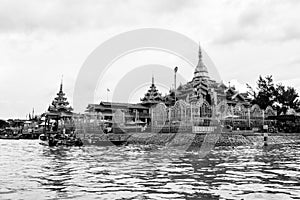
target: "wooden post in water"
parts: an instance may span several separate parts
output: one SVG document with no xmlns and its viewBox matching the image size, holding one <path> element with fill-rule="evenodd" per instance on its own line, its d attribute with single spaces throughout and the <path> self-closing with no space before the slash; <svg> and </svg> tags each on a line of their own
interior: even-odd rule
<svg viewBox="0 0 300 200">
<path fill-rule="evenodd" d="M 150 108 L 151 112 L 151 133 L 153 133 L 153 124 L 154 126 L 153 118 L 154 120 L 153 113 L 153 108 L 152 107 Z"/>
<path fill-rule="evenodd" d="M 171 109 L 169 106 L 168 110 L 168 114 L 169 128 L 169 133 L 171 133 Z"/>
<path fill-rule="evenodd" d="M 266 132 L 264 132 L 264 146 L 268 146 L 268 133 Z"/>
<path fill-rule="evenodd" d="M 190 103 L 191 116 L 190 116 L 192 124 L 193 126 L 193 110 L 192 103 Z"/>
<path fill-rule="evenodd" d="M 250 129 L 251 127 L 251 119 L 250 108 L 248 108 L 248 123 Z"/>
</svg>

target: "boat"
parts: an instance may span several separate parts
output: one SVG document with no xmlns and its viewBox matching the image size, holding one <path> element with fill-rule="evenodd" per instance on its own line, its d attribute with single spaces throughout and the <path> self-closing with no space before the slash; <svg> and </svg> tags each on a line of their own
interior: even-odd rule
<svg viewBox="0 0 300 200">
<path fill-rule="evenodd" d="M 81 139 L 73 136 L 66 136 L 62 137 L 59 133 L 53 134 L 49 133 L 47 134 L 41 134 L 39 137 L 40 144 L 46 146 L 76 146 L 78 147 L 83 146 L 83 143 Z"/>
<path fill-rule="evenodd" d="M 39 139 L 39 135 L 43 132 L 30 132 L 32 133 L 28 132 L 24 132 L 20 135 L 20 139 Z"/>
<path fill-rule="evenodd" d="M 0 134 L 0 139 L 5 139 L 16 140 L 20 139 L 20 134 L 19 134 L 12 129 L 8 128 L 5 128 L 7 129 L 1 131 Z"/>
<path fill-rule="evenodd" d="M 19 140 L 20 138 L 20 136 L 18 135 L 14 135 L 7 134 L 3 135 L 0 135 L 0 139 L 6 139 L 15 140 Z"/>
<path fill-rule="evenodd" d="M 48 138 L 45 134 L 41 134 L 39 137 L 39 144 L 46 146 L 49 146 Z"/>
<path fill-rule="evenodd" d="M 96 115 L 88 114 L 75 114 L 77 115 L 73 115 L 73 119 L 75 127 L 75 132 L 77 136 L 81 139 L 84 145 L 108 146 L 117 146 L 126 144 L 129 137 L 129 134 L 122 128 L 114 126 L 113 122 L 111 121 L 101 119 L 101 117 Z"/>
</svg>

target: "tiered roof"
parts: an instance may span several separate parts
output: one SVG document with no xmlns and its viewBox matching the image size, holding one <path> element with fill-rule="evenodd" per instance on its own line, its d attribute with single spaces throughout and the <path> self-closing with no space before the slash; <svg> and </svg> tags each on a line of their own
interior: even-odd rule
<svg viewBox="0 0 300 200">
<path fill-rule="evenodd" d="M 209 76 L 207 68 L 203 62 L 202 57 L 202 53 L 200 45 L 199 44 L 199 48 L 198 57 L 199 55 L 198 63 L 196 67 L 194 72 L 194 76 L 192 82 L 193 88 L 195 88 L 196 94 L 199 98 L 200 95 L 206 96 L 208 93 L 209 88 L 209 84 L 208 79 L 209 81 Z"/>
<path fill-rule="evenodd" d="M 225 91 L 226 95 L 226 99 L 229 105 L 230 104 L 236 104 L 237 102 L 241 103 L 245 106 L 250 106 L 250 99 L 248 98 L 248 94 L 246 93 L 240 93 L 233 87 L 228 87 Z"/>
<path fill-rule="evenodd" d="M 143 98 L 141 98 L 142 105 L 149 106 L 159 103 L 163 101 L 163 97 L 162 97 L 161 93 L 159 93 L 154 83 L 154 77 L 152 77 L 152 83 L 149 90 L 147 92 Z"/>
<path fill-rule="evenodd" d="M 73 108 L 70 106 L 69 105 L 69 101 L 68 103 L 66 96 L 65 98 L 65 94 L 63 91 L 63 85 L 61 81 L 60 88 L 60 89 L 56 96 L 52 102 L 53 103 L 49 106 L 48 111 L 49 113 L 47 114 L 56 114 L 62 117 L 67 117 L 71 115 L 72 115 Z"/>
<path fill-rule="evenodd" d="M 199 47 L 198 58 L 198 63 L 195 68 L 193 80 L 183 85 L 180 85 L 177 89 L 176 93 L 179 99 L 184 99 L 188 101 L 192 101 L 196 100 L 202 96 L 204 97 L 208 95 L 209 90 L 209 86 L 210 80 L 207 68 L 204 63 L 202 59 L 202 54 L 200 44 Z"/>
</svg>

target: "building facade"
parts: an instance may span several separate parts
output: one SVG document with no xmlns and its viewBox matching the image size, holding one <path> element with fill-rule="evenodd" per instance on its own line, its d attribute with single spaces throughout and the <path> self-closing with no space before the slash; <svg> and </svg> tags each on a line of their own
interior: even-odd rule
<svg viewBox="0 0 300 200">
<path fill-rule="evenodd" d="M 101 114 L 103 120 L 105 120 L 112 121 L 114 117 L 114 113 L 121 111 L 124 115 L 125 124 L 127 122 L 133 122 L 140 121 L 148 123 L 151 118 L 150 114 L 149 113 L 149 107 L 145 107 L 144 105 L 140 104 L 120 103 L 110 102 L 106 102 L 102 101 L 98 104 L 89 104 L 86 110 L 87 113 L 96 113 Z"/>
</svg>

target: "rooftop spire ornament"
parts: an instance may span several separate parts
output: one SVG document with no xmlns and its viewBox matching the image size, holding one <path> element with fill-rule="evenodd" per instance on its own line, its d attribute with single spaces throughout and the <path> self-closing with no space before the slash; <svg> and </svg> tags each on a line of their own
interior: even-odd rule
<svg viewBox="0 0 300 200">
<path fill-rule="evenodd" d="M 202 53 L 200 43 L 199 41 L 199 49 L 198 54 L 199 60 L 202 60 Z"/>
</svg>

